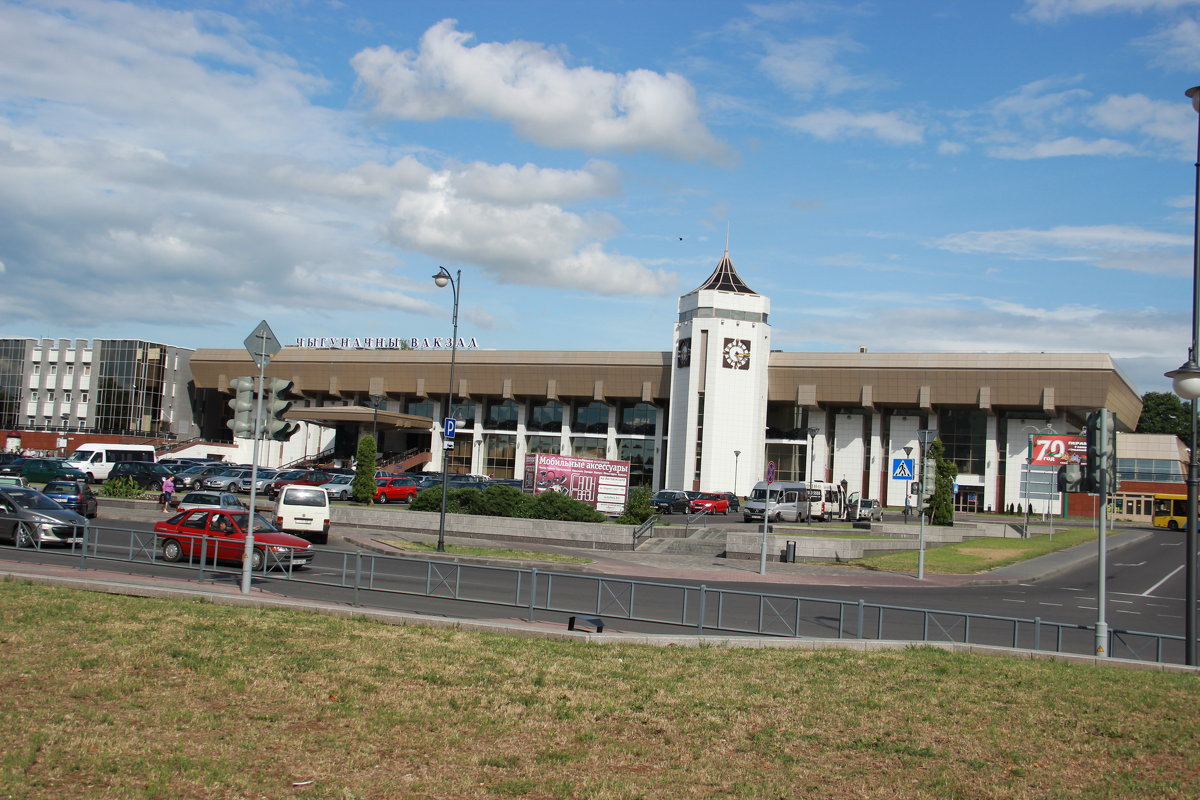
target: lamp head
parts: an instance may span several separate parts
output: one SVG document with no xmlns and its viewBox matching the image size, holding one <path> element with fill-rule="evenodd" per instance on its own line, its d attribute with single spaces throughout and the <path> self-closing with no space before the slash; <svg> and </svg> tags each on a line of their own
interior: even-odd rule
<svg viewBox="0 0 1200 800">
<path fill-rule="evenodd" d="M 439 267 L 439 272 L 432 276 L 435 283 L 439 288 L 444 288 L 452 279 L 450 273 L 443 267 Z"/>
<path fill-rule="evenodd" d="M 1177 369 L 1168 372 L 1164 375 L 1172 379 L 1174 392 L 1181 398 L 1185 400 L 1194 400 L 1200 398 L 1200 368 L 1190 356 L 1187 361 Z"/>
<path fill-rule="evenodd" d="M 1191 99 L 1193 107 L 1197 112 L 1200 112 L 1200 85 L 1189 89 L 1184 93 Z"/>
<path fill-rule="evenodd" d="M 810 438 L 814 437 L 820 430 L 816 427 L 809 427 L 806 432 Z"/>
</svg>

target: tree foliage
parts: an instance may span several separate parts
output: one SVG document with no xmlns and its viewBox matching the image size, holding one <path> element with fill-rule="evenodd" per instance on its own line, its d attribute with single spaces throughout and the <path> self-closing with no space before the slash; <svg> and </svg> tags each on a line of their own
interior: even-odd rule
<svg viewBox="0 0 1200 800">
<path fill-rule="evenodd" d="M 377 486 L 375 477 L 378 453 L 376 441 L 374 435 L 365 435 L 359 440 L 356 458 L 356 473 L 351 485 L 354 499 L 359 502 L 369 502 L 373 499 Z"/>
<path fill-rule="evenodd" d="M 641 486 L 633 490 L 627 502 L 625 513 L 615 521 L 619 524 L 640 525 L 656 513 L 650 502 L 651 495 L 649 487 Z"/>
<path fill-rule="evenodd" d="M 446 495 L 446 510 L 448 514 L 455 513 L 528 519 L 589 522 L 604 522 L 607 517 L 587 504 L 563 494 L 548 491 L 536 496 L 532 496 L 515 487 L 503 486 L 490 486 L 483 490 L 469 489 L 449 489 Z M 441 488 L 440 484 L 418 492 L 409 508 L 414 511 L 441 512 Z"/>
<path fill-rule="evenodd" d="M 1173 393 L 1157 392 L 1148 392 L 1142 396 L 1143 407 L 1135 433 L 1159 433 L 1174 434 L 1186 442 L 1190 442 L 1191 432 L 1191 411 L 1190 404 L 1185 402 Z"/>
<path fill-rule="evenodd" d="M 936 462 L 936 476 L 934 492 L 928 502 L 929 518 L 932 524 L 948 526 L 953 524 L 953 487 L 958 474 L 958 466 L 944 457 L 944 444 L 937 438 L 928 448 L 928 457 Z"/>
</svg>

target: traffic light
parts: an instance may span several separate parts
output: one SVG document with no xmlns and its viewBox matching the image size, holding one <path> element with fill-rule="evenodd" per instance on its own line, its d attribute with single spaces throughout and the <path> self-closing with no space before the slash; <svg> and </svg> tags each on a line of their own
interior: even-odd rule
<svg viewBox="0 0 1200 800">
<path fill-rule="evenodd" d="M 1060 493 L 1086 492 L 1083 467 L 1078 464 L 1066 464 L 1058 468 L 1057 477 L 1057 488 Z"/>
<path fill-rule="evenodd" d="M 923 459 L 921 478 L 921 496 L 923 500 L 927 500 L 934 494 L 936 486 L 937 470 L 937 463 L 935 458 L 927 457 Z"/>
<path fill-rule="evenodd" d="M 1097 493 L 1114 493 L 1119 487 L 1116 468 L 1116 434 L 1115 421 L 1111 411 L 1107 409 L 1100 409 L 1088 415 L 1086 429 L 1087 451 L 1087 461 L 1085 465 L 1083 485 L 1085 491 Z"/>
<path fill-rule="evenodd" d="M 230 382 L 230 387 L 235 391 L 235 396 L 229 400 L 228 405 L 234 412 L 234 417 L 225 424 L 233 431 L 234 438 L 253 439 L 255 434 L 255 379 L 251 377 L 237 377 Z"/>
<path fill-rule="evenodd" d="M 299 425 L 285 420 L 284 415 L 292 407 L 292 402 L 285 398 L 294 385 L 292 381 L 275 378 L 266 378 L 264 392 L 264 437 L 279 441 L 287 441 L 298 431 Z"/>
</svg>

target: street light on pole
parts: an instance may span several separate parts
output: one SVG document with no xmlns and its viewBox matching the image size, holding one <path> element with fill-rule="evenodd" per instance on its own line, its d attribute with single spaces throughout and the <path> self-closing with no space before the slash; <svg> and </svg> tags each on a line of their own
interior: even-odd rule
<svg viewBox="0 0 1200 800">
<path fill-rule="evenodd" d="M 1200 490 L 1200 453 L 1198 453 L 1197 400 L 1200 396 L 1200 368 L 1195 360 L 1200 354 L 1200 121 L 1198 121 L 1194 209 L 1192 335 L 1187 361 L 1177 369 L 1165 374 L 1172 379 L 1174 391 L 1181 398 L 1190 401 L 1191 436 L 1187 485 L 1187 516 L 1185 546 L 1185 665 L 1197 666 L 1196 648 L 1197 566 L 1197 519 Z M 1186 91 L 1195 111 L 1200 115 L 1200 85 Z"/>
<path fill-rule="evenodd" d="M 813 440 L 819 429 L 816 427 L 807 427 L 806 432 L 808 437 L 809 465 L 808 471 L 806 476 L 807 482 L 811 483 L 814 480 L 812 476 L 813 464 Z"/>
<path fill-rule="evenodd" d="M 448 284 L 452 288 L 453 300 L 451 353 L 449 372 L 449 385 L 443 419 L 450 416 L 454 387 L 454 372 L 457 338 L 459 300 L 461 284 L 461 270 L 456 271 L 454 276 L 444 267 L 439 267 L 439 272 L 432 276 L 435 284 L 442 289 Z M 445 524 L 447 497 L 448 463 L 448 453 L 453 445 L 453 441 L 443 441 L 442 494 L 439 521 L 439 530 L 437 544 L 437 552 L 445 552 Z"/>
<path fill-rule="evenodd" d="M 740 456 L 741 452 L 740 450 L 734 450 L 735 462 L 735 467 L 733 491 L 736 496 L 738 493 L 737 484 L 738 464 L 738 460 Z"/>
<path fill-rule="evenodd" d="M 918 489 L 918 511 L 920 522 L 919 533 L 918 580 L 924 580 L 925 542 L 925 512 L 923 507 L 927 449 L 929 445 L 937 435 L 937 431 L 930 429 L 921 429 L 917 431 L 919 446 L 921 480 Z"/>
</svg>

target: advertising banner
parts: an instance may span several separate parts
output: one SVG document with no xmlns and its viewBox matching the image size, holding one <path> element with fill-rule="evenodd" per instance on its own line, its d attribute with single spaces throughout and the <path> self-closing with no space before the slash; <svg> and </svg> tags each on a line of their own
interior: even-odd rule
<svg viewBox="0 0 1200 800">
<path fill-rule="evenodd" d="M 1066 464 L 1079 464 L 1086 463 L 1086 437 L 1066 435 L 1033 435 L 1031 439 L 1029 461 L 1030 466 L 1060 466 Z"/>
<path fill-rule="evenodd" d="M 624 513 L 630 476 L 630 462 L 544 454 L 531 454 L 526 456 L 525 463 L 524 489 L 537 494 L 548 491 L 554 491 L 569 495 L 575 499 L 586 503 L 602 513 L 617 515 Z"/>
</svg>

